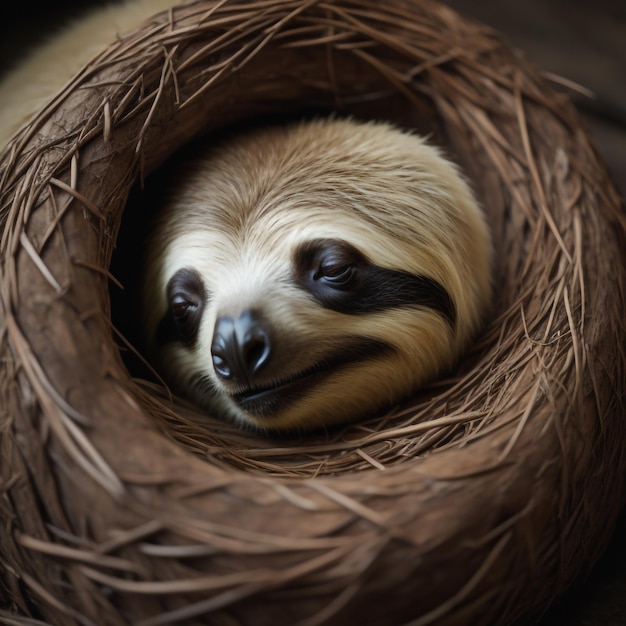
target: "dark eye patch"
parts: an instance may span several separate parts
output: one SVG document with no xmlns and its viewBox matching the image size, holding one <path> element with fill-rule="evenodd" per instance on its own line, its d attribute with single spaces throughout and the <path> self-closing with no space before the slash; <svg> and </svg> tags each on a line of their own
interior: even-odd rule
<svg viewBox="0 0 626 626">
<path fill-rule="evenodd" d="M 166 287 L 166 295 L 168 306 L 167 310 L 160 322 L 157 329 L 157 341 L 161 344 L 174 341 L 179 342 L 188 347 L 193 347 L 196 343 L 201 320 L 207 297 L 204 284 L 198 272 L 192 269 L 184 268 L 175 273 L 169 281 Z"/>
<path fill-rule="evenodd" d="M 294 252 L 294 274 L 297 284 L 310 293 L 323 307 L 343 313 L 356 315 L 376 312 L 399 307 L 417 306 L 430 308 L 442 314 L 453 327 L 456 319 L 455 306 L 447 290 L 435 280 L 429 277 L 381 267 L 373 264 L 355 247 L 343 241 L 328 239 L 319 239 L 304 243 Z M 325 267 L 333 268 L 330 272 Z"/>
</svg>

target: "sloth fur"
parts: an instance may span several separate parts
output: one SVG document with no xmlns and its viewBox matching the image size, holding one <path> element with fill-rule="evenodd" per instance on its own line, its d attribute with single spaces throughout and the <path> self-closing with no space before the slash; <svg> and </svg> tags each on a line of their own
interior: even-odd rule
<svg viewBox="0 0 626 626">
<path fill-rule="evenodd" d="M 143 282 L 143 319 L 148 353 L 171 386 L 208 410 L 262 429 L 309 429 L 352 420 L 397 402 L 456 362 L 482 321 L 490 298 L 490 242 L 484 217 L 457 168 L 423 139 L 383 123 L 330 119 L 262 129 L 223 141 L 180 166 L 157 218 L 147 249 Z"/>
<path fill-rule="evenodd" d="M 170 385 L 208 410 L 263 429 L 307 429 L 355 419 L 395 403 L 453 364 L 477 330 L 491 296 L 489 273 L 490 244 L 484 219 L 469 189 L 455 167 L 421 139 L 384 124 L 323 120 L 251 132 L 207 150 L 180 168 L 162 207 L 146 254 L 142 300 L 146 349 Z M 176 0 L 133 0 L 91 10 L 32 53 L 0 83 L 0 149 L 52 99 L 70 79 L 118 34 L 133 30 L 155 13 L 180 3 Z"/>
</svg>

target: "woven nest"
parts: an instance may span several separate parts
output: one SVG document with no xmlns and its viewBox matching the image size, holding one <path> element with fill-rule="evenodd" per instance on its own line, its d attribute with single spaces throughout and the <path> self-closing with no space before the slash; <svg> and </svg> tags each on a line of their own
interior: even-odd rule
<svg viewBox="0 0 626 626">
<path fill-rule="evenodd" d="M 111 43 L 7 148 L 1 164 L 1 350 L 0 485 L 3 539 L 0 545 L 0 591 L 11 612 L 57 624 L 302 624 L 508 624 L 525 612 L 543 610 L 555 596 L 595 562 L 608 541 L 623 500 L 625 368 L 625 224 L 618 198 L 568 99 L 550 90 L 541 74 L 502 43 L 493 32 L 427 0 L 255 0 L 199 3 L 158 15 L 136 33 Z M 486 329 L 457 371 L 392 412 L 330 434 L 272 441 L 198 414 L 154 383 L 131 376 L 120 354 L 127 347 L 110 320 L 110 266 L 130 189 L 195 136 L 264 115 L 296 114 L 312 109 L 394 120 L 431 134 L 463 165 L 487 211 L 496 246 L 497 301 Z"/>
</svg>

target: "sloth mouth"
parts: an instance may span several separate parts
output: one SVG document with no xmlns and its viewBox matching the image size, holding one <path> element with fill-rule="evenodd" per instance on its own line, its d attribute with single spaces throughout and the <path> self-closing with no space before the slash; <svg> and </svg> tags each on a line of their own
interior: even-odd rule
<svg viewBox="0 0 626 626">
<path fill-rule="evenodd" d="M 331 373 L 330 371 L 316 370 L 301 374 L 285 382 L 271 386 L 259 388 L 253 388 L 236 394 L 232 396 L 242 410 L 258 417 L 267 417 L 277 413 L 306 394 L 313 386 Z"/>
<path fill-rule="evenodd" d="M 324 380 L 341 370 L 364 361 L 369 361 L 394 351 L 393 347 L 388 343 L 368 338 L 357 338 L 344 342 L 329 355 L 318 361 L 315 365 L 288 378 L 263 386 L 254 386 L 231 395 L 232 399 L 236 402 L 240 409 L 256 417 L 270 417 L 288 409 L 290 405 L 305 396 L 313 393 L 315 387 Z"/>
</svg>

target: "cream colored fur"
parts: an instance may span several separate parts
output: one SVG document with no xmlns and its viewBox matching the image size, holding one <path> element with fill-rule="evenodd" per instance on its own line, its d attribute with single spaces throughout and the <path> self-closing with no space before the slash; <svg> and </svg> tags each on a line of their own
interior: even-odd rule
<svg viewBox="0 0 626 626">
<path fill-rule="evenodd" d="M 489 272 L 490 244 L 484 219 L 458 170 L 421 139 L 381 124 L 333 120 L 306 123 L 287 129 L 266 129 L 235 139 L 195 162 L 177 182 L 174 200 L 164 207 L 156 234 L 149 247 L 143 297 L 146 342 L 157 367 L 177 390 L 189 392 L 191 377 L 201 371 L 212 379 L 216 392 L 194 397 L 210 410 L 262 428 L 310 428 L 351 420 L 393 404 L 454 363 L 478 328 L 491 295 Z M 385 340 L 397 348 L 395 354 L 338 371 L 287 410 L 265 421 L 245 414 L 235 406 L 211 367 L 212 328 L 218 314 L 236 314 L 247 307 L 260 308 L 282 331 L 277 349 L 282 358 L 276 381 L 290 377 L 322 359 L 346 336 L 358 335 Z M 453 297 L 458 315 L 454 332 L 440 314 L 425 308 L 405 307 L 355 317 L 325 309 L 292 281 L 292 253 L 300 242 L 318 238 L 344 239 L 377 265 L 427 275 L 441 283 Z M 136 0 L 91 11 L 32 53 L 0 83 L 0 149 L 54 97 L 88 61 L 118 35 L 133 30 L 153 14 L 179 4 L 179 0 Z M 187 266 L 199 270 L 212 297 L 202 320 L 198 344 L 192 350 L 171 342 L 161 349 L 154 340 L 155 330 L 166 309 L 165 286 L 174 272 Z"/>
<path fill-rule="evenodd" d="M 173 200 L 164 207 L 148 252 L 144 294 L 145 327 L 153 358 L 176 389 L 189 391 L 192 376 L 202 371 L 212 378 L 216 391 L 215 397 L 200 394 L 194 398 L 201 404 L 262 428 L 308 428 L 352 420 L 397 401 L 454 363 L 479 327 L 490 299 L 490 241 L 482 213 L 455 167 L 422 139 L 381 123 L 361 123 L 345 120 L 320 120 L 283 128 L 264 129 L 232 140 L 194 162 L 177 183 Z M 318 362 L 345 336 L 357 335 L 385 340 L 397 349 L 393 356 L 342 369 L 313 389 L 290 409 L 266 419 L 258 419 L 239 410 L 213 372 L 210 353 L 214 323 L 218 315 L 235 315 L 248 308 L 257 309 L 281 328 L 283 363 L 275 379 L 280 382 Z M 364 315 L 348 315 L 325 309 L 292 281 L 293 251 L 301 242 L 322 238 L 343 239 L 357 248 L 375 265 L 429 276 L 444 286 L 453 298 L 458 315 L 454 332 L 441 314 L 427 308 L 405 307 Z M 195 268 L 203 278 L 211 298 L 202 320 L 198 345 L 191 350 L 173 342 L 159 348 L 154 339 L 156 327 L 166 311 L 165 286 L 172 275 L 181 268 Z"/>
<path fill-rule="evenodd" d="M 94 9 L 53 35 L 49 41 L 36 48 L 11 72 L 0 83 L 0 151 L 20 128 L 27 124 L 70 80 L 91 59 L 106 48 L 118 35 L 130 32 L 156 13 L 182 3 L 181 0 L 132 0 L 121 4 L 114 4 Z"/>
</svg>

